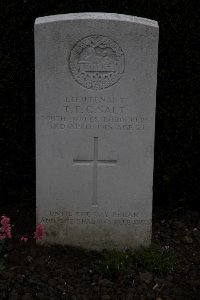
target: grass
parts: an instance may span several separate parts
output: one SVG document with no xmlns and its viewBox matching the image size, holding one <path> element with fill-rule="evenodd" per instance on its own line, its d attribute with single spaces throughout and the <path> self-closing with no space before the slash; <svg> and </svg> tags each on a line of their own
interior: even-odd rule
<svg viewBox="0 0 200 300">
<path fill-rule="evenodd" d="M 156 246 L 152 246 L 147 248 L 141 247 L 140 249 L 136 250 L 135 250 L 133 255 L 136 262 L 143 266 L 146 270 L 153 272 L 160 273 L 166 273 L 173 270 L 175 266 L 176 260 L 175 255 L 172 251 L 166 250 L 162 250 Z"/>
<path fill-rule="evenodd" d="M 129 277 L 131 273 L 131 270 L 132 260 L 129 254 L 125 252 L 114 249 L 112 250 L 104 250 L 102 253 L 102 258 L 99 263 L 96 270 L 102 277 L 109 278 L 115 278 L 121 275 L 125 277 Z"/>
<path fill-rule="evenodd" d="M 175 270 L 174 269 L 176 261 L 175 254 L 171 251 L 167 250 L 163 250 L 154 246 L 146 248 L 142 247 L 134 251 L 121 251 L 114 249 L 109 251 L 105 249 L 102 253 L 102 258 L 96 268 L 96 271 L 103 277 L 112 279 L 121 276 L 125 278 L 131 278 L 134 273 L 138 270 L 138 267 L 142 267 L 148 271 L 156 273 L 166 273 L 169 271 Z"/>
</svg>

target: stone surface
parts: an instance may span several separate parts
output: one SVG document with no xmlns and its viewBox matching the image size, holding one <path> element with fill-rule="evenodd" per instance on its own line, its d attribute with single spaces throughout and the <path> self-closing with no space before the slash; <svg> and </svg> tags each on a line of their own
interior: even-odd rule
<svg viewBox="0 0 200 300">
<path fill-rule="evenodd" d="M 46 237 L 42 242 L 66 244 L 96 249 L 111 248 L 132 248 L 142 245 L 149 245 L 151 240 L 152 198 L 154 143 L 157 68 L 158 26 L 155 21 L 124 15 L 96 13 L 84 13 L 53 16 L 38 18 L 35 24 L 36 105 L 36 176 L 37 222 L 44 223 L 46 230 Z"/>
</svg>

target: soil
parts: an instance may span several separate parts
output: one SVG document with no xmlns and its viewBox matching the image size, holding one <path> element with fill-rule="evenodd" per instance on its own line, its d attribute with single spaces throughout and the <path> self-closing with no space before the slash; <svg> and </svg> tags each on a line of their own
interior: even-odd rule
<svg viewBox="0 0 200 300">
<path fill-rule="evenodd" d="M 97 267 L 102 259 L 102 252 L 88 251 L 82 249 L 65 246 L 36 246 L 35 241 L 31 236 L 34 229 L 34 214 L 31 214 L 34 210 L 24 204 L 18 204 L 18 209 L 5 207 L 3 212 L 11 217 L 11 223 L 14 224 L 13 231 L 15 238 L 7 241 L 3 249 L 4 270 L 0 271 L 0 299 L 18 300 L 45 299 L 88 300 L 92 299 L 105 300 L 129 300 L 133 299 L 138 300 L 152 299 L 159 300 L 168 300 L 172 299 L 181 300 L 200 300 L 200 215 L 198 211 L 189 210 L 182 207 L 171 209 L 155 208 L 153 218 L 153 228 L 152 243 L 161 249 L 173 251 L 176 257 L 176 263 L 174 269 L 164 273 L 146 270 L 143 265 L 137 264 L 131 266 L 130 278 L 119 274 L 113 278 L 108 278 L 98 271 Z M 30 239 L 25 243 L 19 240 L 20 236 L 26 233 Z"/>
</svg>

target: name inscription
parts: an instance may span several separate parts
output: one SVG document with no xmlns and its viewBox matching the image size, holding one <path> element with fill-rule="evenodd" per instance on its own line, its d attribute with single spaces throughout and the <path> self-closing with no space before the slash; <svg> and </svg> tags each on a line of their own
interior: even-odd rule
<svg viewBox="0 0 200 300">
<path fill-rule="evenodd" d="M 142 132 L 147 128 L 148 122 L 147 118 L 141 112 L 134 115 L 129 115 L 129 109 L 127 105 L 130 101 L 126 98 L 120 97 L 119 98 L 115 97 L 66 97 L 63 106 L 63 114 L 61 115 L 49 114 L 51 115 L 41 115 L 42 120 L 48 123 L 50 129 L 59 130 L 63 130 L 65 129 L 70 130 L 91 129 L 104 130 L 111 131 L 109 130 L 130 131 L 138 131 Z"/>
</svg>

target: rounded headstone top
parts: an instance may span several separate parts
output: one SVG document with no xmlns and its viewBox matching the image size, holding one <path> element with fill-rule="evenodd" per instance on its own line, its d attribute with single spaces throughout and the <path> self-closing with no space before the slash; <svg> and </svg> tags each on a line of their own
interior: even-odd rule
<svg viewBox="0 0 200 300">
<path fill-rule="evenodd" d="M 142 24 L 148 26 L 158 27 L 158 25 L 157 21 L 152 20 L 144 18 L 128 15 L 112 13 L 103 13 L 98 12 L 94 13 L 75 13 L 65 14 L 55 15 L 40 17 L 35 20 L 35 25 L 39 24 L 55 22 L 63 21 L 78 20 L 108 20 L 115 21 L 130 22 Z"/>
</svg>

